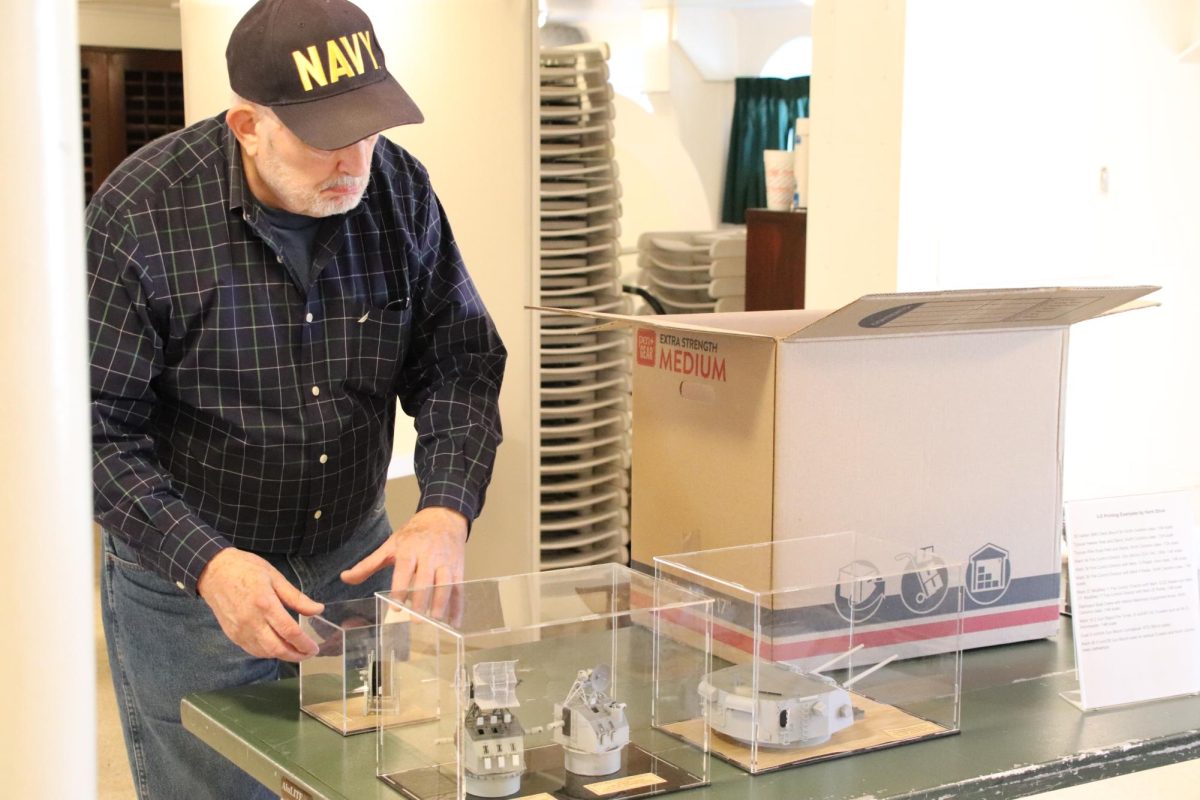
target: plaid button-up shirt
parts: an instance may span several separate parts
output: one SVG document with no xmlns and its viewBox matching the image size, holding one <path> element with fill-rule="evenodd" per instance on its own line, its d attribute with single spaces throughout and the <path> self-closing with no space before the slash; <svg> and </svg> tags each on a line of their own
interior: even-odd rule
<svg viewBox="0 0 1200 800">
<path fill-rule="evenodd" d="M 95 510 L 98 522 L 130 543 L 142 564 L 193 592 L 207 562 L 226 545 L 259 552 L 313 554 L 337 548 L 358 528 L 381 497 L 390 458 L 397 395 L 419 432 L 414 464 L 422 491 L 420 508 L 443 505 L 474 519 L 482 505 L 501 434 L 497 403 L 506 352 L 461 259 L 424 167 L 401 148 L 380 137 L 372 160 L 370 184 L 358 208 L 321 226 L 313 257 L 318 276 L 306 292 L 283 265 L 282 252 L 244 180 L 239 147 L 220 115 L 158 140 L 126 159 L 93 198 L 87 210 Z"/>
</svg>

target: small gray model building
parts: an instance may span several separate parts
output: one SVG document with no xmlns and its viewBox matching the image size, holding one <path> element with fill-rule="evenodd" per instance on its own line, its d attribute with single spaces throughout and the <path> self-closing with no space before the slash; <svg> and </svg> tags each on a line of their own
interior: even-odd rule
<svg viewBox="0 0 1200 800">
<path fill-rule="evenodd" d="M 629 727 L 624 710 L 626 705 L 612 700 L 607 693 L 610 683 L 610 672 L 607 666 L 599 665 L 591 669 L 579 669 L 576 679 L 564 700 L 554 704 L 554 740 L 564 748 L 566 770 L 577 775 L 598 776 L 611 774 L 620 768 L 622 750 L 629 742 Z"/>
<path fill-rule="evenodd" d="M 515 692 L 517 682 L 515 671 L 516 660 L 479 663 L 473 666 L 470 688 L 470 703 L 464 719 L 464 775 L 467 792 L 478 797 L 496 798 L 512 794 L 520 790 L 521 776 L 525 772 L 524 750 L 524 730 L 511 709 L 520 705 Z"/>
</svg>

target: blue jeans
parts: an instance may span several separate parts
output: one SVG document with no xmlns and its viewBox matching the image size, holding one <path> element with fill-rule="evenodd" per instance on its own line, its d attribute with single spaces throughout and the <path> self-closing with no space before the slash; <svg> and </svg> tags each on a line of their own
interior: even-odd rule
<svg viewBox="0 0 1200 800">
<path fill-rule="evenodd" d="M 101 580 L 102 616 L 113 680 L 134 781 L 140 800 L 202 800 L 265 800 L 279 797 L 278 787 L 268 789 L 181 727 L 179 702 L 186 695 L 273 680 L 280 677 L 281 661 L 251 657 L 226 637 L 205 601 L 180 591 L 174 583 L 139 566 L 130 547 L 109 532 L 103 532 L 104 555 Z M 381 570 L 359 587 L 342 584 L 338 575 L 381 545 L 392 532 L 381 504 L 362 529 L 337 551 L 314 556 L 262 555 L 296 587 L 320 603 L 365 597 L 390 588 L 391 569 Z"/>
</svg>

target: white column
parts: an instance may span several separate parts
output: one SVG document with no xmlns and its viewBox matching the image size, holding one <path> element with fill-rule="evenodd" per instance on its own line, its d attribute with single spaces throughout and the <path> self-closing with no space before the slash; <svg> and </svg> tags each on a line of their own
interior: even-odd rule
<svg viewBox="0 0 1200 800">
<path fill-rule="evenodd" d="M 180 0 L 180 17 L 186 122 L 190 124 L 228 109 L 231 92 L 224 54 L 229 37 L 238 21 L 253 4 L 253 0 Z"/>
<path fill-rule="evenodd" d="M 806 276 L 806 305 L 811 308 L 835 308 L 866 293 L 895 291 L 899 229 L 901 129 L 903 103 L 906 0 L 863 0 L 859 2 L 815 2 L 813 9 L 813 53 L 809 190 L 810 195 Z"/>
<path fill-rule="evenodd" d="M 538 406 L 532 379 L 534 314 L 524 309 L 533 299 L 538 218 L 534 212 L 536 117 L 534 28 L 535 9 L 528 0 L 483 3 L 477 0 L 404 0 L 385 19 L 376 15 L 377 5 L 362 5 L 371 14 L 390 71 L 424 111 L 425 124 L 395 128 L 387 134 L 424 163 L 450 220 L 466 264 L 508 348 L 509 358 L 500 403 L 505 439 L 499 452 L 485 510 L 472 531 L 467 557 L 467 575 L 474 578 L 530 571 L 538 567 L 536 444 L 538 440 Z"/>
<path fill-rule="evenodd" d="M 8 697 L 0 730 L 0 770 L 4 796 L 18 798 L 85 798 L 96 796 L 94 619 L 85 278 L 83 247 L 80 78 L 75 0 L 0 3 L 0 45 L 12 70 L 5 84 L 5 112 L 0 120 L 0 152 L 6 153 L 5 191 L 0 192 L 0 536 L 0 624 L 4 654 L 0 661 L 0 683 Z"/>
</svg>

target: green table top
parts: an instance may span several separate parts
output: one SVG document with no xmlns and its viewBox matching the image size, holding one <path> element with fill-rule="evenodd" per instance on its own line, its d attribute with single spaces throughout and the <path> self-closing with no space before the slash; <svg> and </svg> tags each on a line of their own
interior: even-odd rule
<svg viewBox="0 0 1200 800">
<path fill-rule="evenodd" d="M 751 777 L 717 758 L 711 759 L 711 785 L 685 793 L 696 800 L 720 798 L 850 800 L 857 798 L 1001 798 L 1021 796 L 1200 757 L 1200 695 L 1083 714 L 1058 696 L 1075 687 L 1070 623 L 1066 619 L 1057 638 L 967 651 L 963 657 L 962 734 Z M 292 679 L 186 697 L 181 706 L 184 727 L 277 792 L 284 777 L 314 798 L 397 800 L 400 796 L 375 778 L 376 735 L 341 736 L 298 711 L 298 680 Z"/>
</svg>

